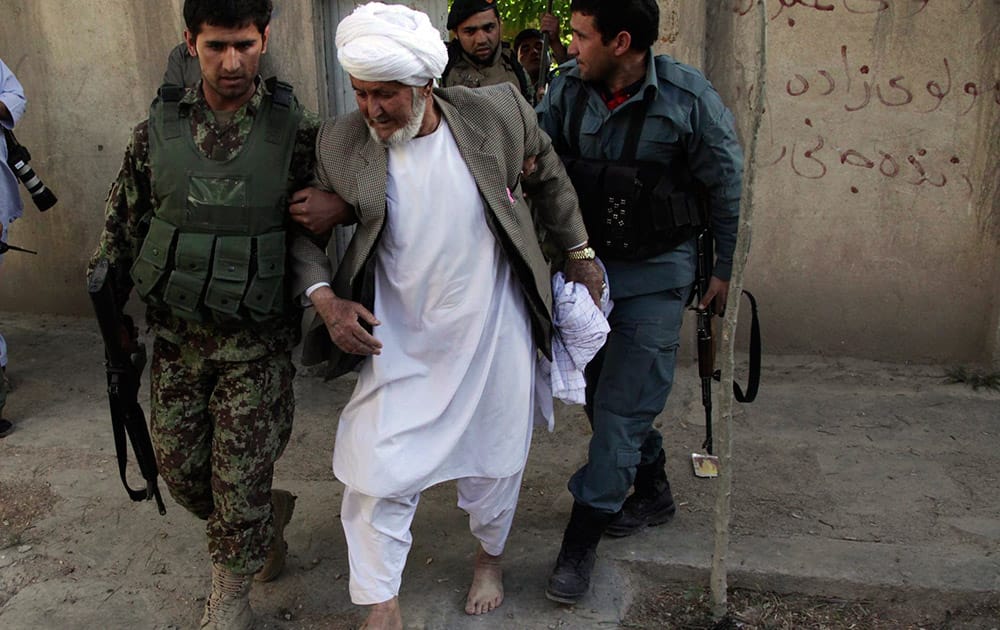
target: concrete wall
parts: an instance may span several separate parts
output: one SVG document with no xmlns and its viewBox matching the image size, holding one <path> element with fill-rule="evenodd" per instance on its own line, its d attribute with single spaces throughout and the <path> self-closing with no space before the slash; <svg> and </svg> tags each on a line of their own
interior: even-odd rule
<svg viewBox="0 0 1000 630">
<path fill-rule="evenodd" d="M 769 3 L 770 41 L 768 99 L 760 141 L 761 166 L 747 286 L 762 299 L 769 351 L 823 352 L 891 359 L 950 361 L 998 359 L 998 242 L 998 157 L 1000 153 L 1000 50 L 997 46 L 1000 5 L 993 0 L 811 0 Z M 706 62 L 709 74 L 746 129 L 755 73 L 757 10 L 753 0 L 728 0 L 710 4 Z"/>
<path fill-rule="evenodd" d="M 761 138 L 756 217 L 747 286 L 761 298 L 767 348 L 771 352 L 821 352 L 901 360 L 968 361 L 1000 358 L 1000 165 L 1000 50 L 994 45 L 1000 28 L 1000 4 L 993 0 L 771 0 L 769 98 Z M 40 257 L 6 256 L 0 283 L 0 310 L 88 313 L 81 272 L 100 231 L 103 196 L 117 170 L 131 126 L 141 119 L 160 77 L 167 52 L 181 38 L 180 1 L 77 0 L 70 15 L 63 0 L 16 2 L 0 25 L 0 55 L 25 84 L 30 103 L 19 136 L 33 151 L 35 168 L 60 196 L 60 205 L 43 215 L 30 208 L 13 229 L 12 241 L 42 251 Z M 746 130 L 756 68 L 756 3 L 752 0 L 661 0 L 661 39 L 656 49 L 705 69 Z M 347 0 L 278 0 L 272 44 L 277 68 L 295 84 L 301 100 L 325 113 L 338 110 L 335 71 L 323 62 L 333 54 L 330 38 L 318 37 L 355 3 Z M 433 0 L 421 4 L 442 20 L 444 0 Z"/>
<path fill-rule="evenodd" d="M 28 99 L 28 109 L 17 131 L 19 140 L 32 151 L 32 166 L 59 197 L 59 204 L 44 214 L 37 212 L 25 194 L 25 215 L 12 226 L 10 242 L 39 251 L 39 256 L 7 255 L 0 270 L 0 310 L 70 314 L 91 313 L 84 282 L 84 267 L 96 244 L 103 222 L 103 204 L 110 182 L 115 178 L 132 127 L 143 119 L 163 73 L 168 52 L 183 37 L 182 0 L 139 2 L 128 0 L 32 0 L 28 2 L 5 2 L 0 26 L 0 55 L 23 83 Z M 320 75 L 314 26 L 319 5 L 311 0 L 279 0 L 272 27 L 271 51 L 278 73 L 292 82 L 301 101 L 314 110 L 318 109 Z"/>
</svg>

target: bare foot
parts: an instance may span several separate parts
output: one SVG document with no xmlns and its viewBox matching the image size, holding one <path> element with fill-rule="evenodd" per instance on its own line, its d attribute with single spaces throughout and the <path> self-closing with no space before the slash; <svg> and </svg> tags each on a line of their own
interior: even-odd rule
<svg viewBox="0 0 1000 630">
<path fill-rule="evenodd" d="M 504 593 L 502 578 L 502 555 L 492 556 L 480 548 L 476 558 L 473 579 L 468 594 L 465 612 L 471 615 L 479 615 L 487 613 L 499 607 L 503 600 Z"/>
<path fill-rule="evenodd" d="M 392 599 L 370 606 L 369 613 L 364 623 L 360 626 L 359 630 L 402 630 L 403 627 L 398 599 L 398 597 L 393 597 Z"/>
</svg>

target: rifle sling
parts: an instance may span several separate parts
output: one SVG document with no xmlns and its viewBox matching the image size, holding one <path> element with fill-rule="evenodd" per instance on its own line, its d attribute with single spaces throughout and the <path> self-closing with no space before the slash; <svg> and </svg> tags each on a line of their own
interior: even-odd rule
<svg viewBox="0 0 1000 630">
<path fill-rule="evenodd" d="M 125 489 L 128 495 L 132 501 L 142 501 L 148 498 L 146 489 L 139 490 L 133 489 L 129 486 L 126 472 L 128 448 L 127 436 L 125 422 L 119 415 L 112 413 L 112 424 L 116 455 L 120 478 Z M 119 374 L 109 374 L 109 388 L 118 387 Z"/>
<path fill-rule="evenodd" d="M 751 310 L 751 326 L 749 346 L 749 369 L 747 387 L 745 391 L 734 380 L 733 385 L 734 396 L 737 402 L 744 403 L 751 403 L 756 399 L 759 387 L 760 378 L 762 347 L 757 302 L 755 298 L 749 291 L 743 290 L 742 293 L 750 300 Z M 716 370 L 713 376 L 716 381 L 721 381 L 721 370 Z"/>
</svg>

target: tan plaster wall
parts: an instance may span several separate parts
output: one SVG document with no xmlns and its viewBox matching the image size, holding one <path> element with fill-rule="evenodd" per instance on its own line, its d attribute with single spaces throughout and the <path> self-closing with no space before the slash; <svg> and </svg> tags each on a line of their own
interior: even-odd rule
<svg viewBox="0 0 1000 630">
<path fill-rule="evenodd" d="M 693 2 L 689 0 L 657 0 L 660 11 L 660 38 L 653 48 L 657 54 L 669 54 L 679 61 L 701 68 L 705 66 L 705 41 L 707 12 L 702 2 Z"/>
<path fill-rule="evenodd" d="M 761 297 L 768 351 L 833 353 L 893 359 L 955 361 L 1000 359 L 1000 204 L 998 198 L 1000 139 L 1000 53 L 994 43 L 1000 28 L 1000 6 L 993 0 L 771 0 L 769 99 L 761 139 L 758 203 L 747 286 Z M 181 38 L 180 0 L 135 3 L 128 0 L 34 0 L 12 3 L 0 25 L 0 54 L 25 85 L 30 105 L 18 135 L 34 154 L 33 166 L 60 197 L 60 204 L 44 215 L 30 207 L 13 228 L 11 241 L 41 251 L 38 257 L 8 255 L 0 272 L 0 310 L 88 314 L 81 272 L 101 228 L 103 197 L 117 170 L 131 126 L 142 118 L 162 73 L 167 52 Z M 755 68 L 755 4 L 750 0 L 659 0 L 662 17 L 658 50 L 705 69 L 746 130 Z M 271 48 L 278 71 L 294 83 L 300 99 L 311 108 L 331 111 L 322 60 L 326 43 L 315 37 L 335 0 L 278 0 Z"/>
<path fill-rule="evenodd" d="M 761 298 L 768 351 L 823 352 L 889 359 L 949 361 L 985 360 L 998 355 L 998 178 L 1000 91 L 998 84 L 1000 4 L 992 0 L 807 0 L 769 3 L 770 25 L 768 100 L 760 141 L 760 166 L 751 256 L 746 285 Z M 756 3 L 751 0 L 725 0 L 709 9 L 708 71 L 726 101 L 734 108 L 745 132 L 755 66 Z"/>
<path fill-rule="evenodd" d="M 87 315 L 91 308 L 85 292 L 84 267 L 97 242 L 103 221 L 103 202 L 109 185 L 116 175 L 132 127 L 143 118 L 162 77 L 168 52 L 182 37 L 181 0 L 153 1 L 115 0 L 4 0 L 3 18 L 0 22 L 0 55 L 25 87 L 29 107 L 17 130 L 19 140 L 32 151 L 32 167 L 59 197 L 59 203 L 46 213 L 39 213 L 25 194 L 25 214 L 11 229 L 11 242 L 40 252 L 38 256 L 6 255 L 0 270 L 0 310 Z M 319 105 L 319 74 L 313 28 L 316 6 L 312 0 L 277 0 L 270 48 L 279 74 L 294 84 L 300 100 L 314 111 Z"/>
</svg>

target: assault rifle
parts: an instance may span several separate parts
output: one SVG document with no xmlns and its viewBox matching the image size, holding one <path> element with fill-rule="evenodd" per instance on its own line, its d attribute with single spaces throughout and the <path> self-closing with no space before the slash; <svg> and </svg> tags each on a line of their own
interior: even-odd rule
<svg viewBox="0 0 1000 630">
<path fill-rule="evenodd" d="M 116 299 L 108 260 L 100 260 L 88 278 L 88 289 L 95 311 L 105 346 L 105 360 L 110 408 L 117 461 L 121 480 L 132 501 L 155 499 L 159 513 L 165 515 L 165 507 L 157 484 L 158 470 L 143 410 L 137 400 L 141 374 L 145 363 L 145 348 L 137 342 L 138 332 L 130 317 L 123 315 Z M 126 438 L 131 444 L 140 472 L 146 483 L 145 489 L 132 489 L 127 481 L 126 466 L 128 456 Z"/>
<path fill-rule="evenodd" d="M 712 331 L 712 318 L 714 314 L 714 308 L 711 301 L 704 310 L 696 308 L 707 292 L 711 276 L 711 271 L 714 260 L 714 250 L 711 232 L 703 230 L 697 238 L 697 265 L 695 301 L 697 337 L 698 370 L 701 383 L 701 392 L 706 421 L 706 437 L 702 447 L 711 456 L 713 451 L 712 420 L 712 400 L 711 389 L 713 377 L 721 380 L 721 374 L 716 377 L 714 366 L 714 345 Z"/>
<path fill-rule="evenodd" d="M 535 87 L 535 95 L 544 93 L 547 86 L 551 63 L 551 56 L 549 50 L 550 43 L 549 38 L 549 33 L 546 31 L 542 31 L 542 49 L 540 55 L 538 77 Z M 547 7 L 547 12 L 551 15 L 553 8 L 553 1 L 549 0 Z"/>
<path fill-rule="evenodd" d="M 706 229 L 697 236 L 697 266 L 694 305 L 696 315 L 698 367 L 701 384 L 702 401 L 705 412 L 706 426 L 706 437 L 702 447 L 709 456 L 693 455 L 693 462 L 697 476 L 717 476 L 718 461 L 713 455 L 712 414 L 712 380 L 721 381 L 721 371 L 714 368 L 714 346 L 712 330 L 712 319 L 715 313 L 711 302 L 704 310 L 696 308 L 708 291 L 714 260 L 713 236 L 710 230 Z M 741 403 L 751 403 L 758 393 L 761 358 L 761 345 L 757 304 L 753 295 L 744 289 L 743 294 L 749 299 L 751 306 L 750 365 L 747 390 L 743 391 L 737 383 L 733 382 L 734 398 Z"/>
</svg>

